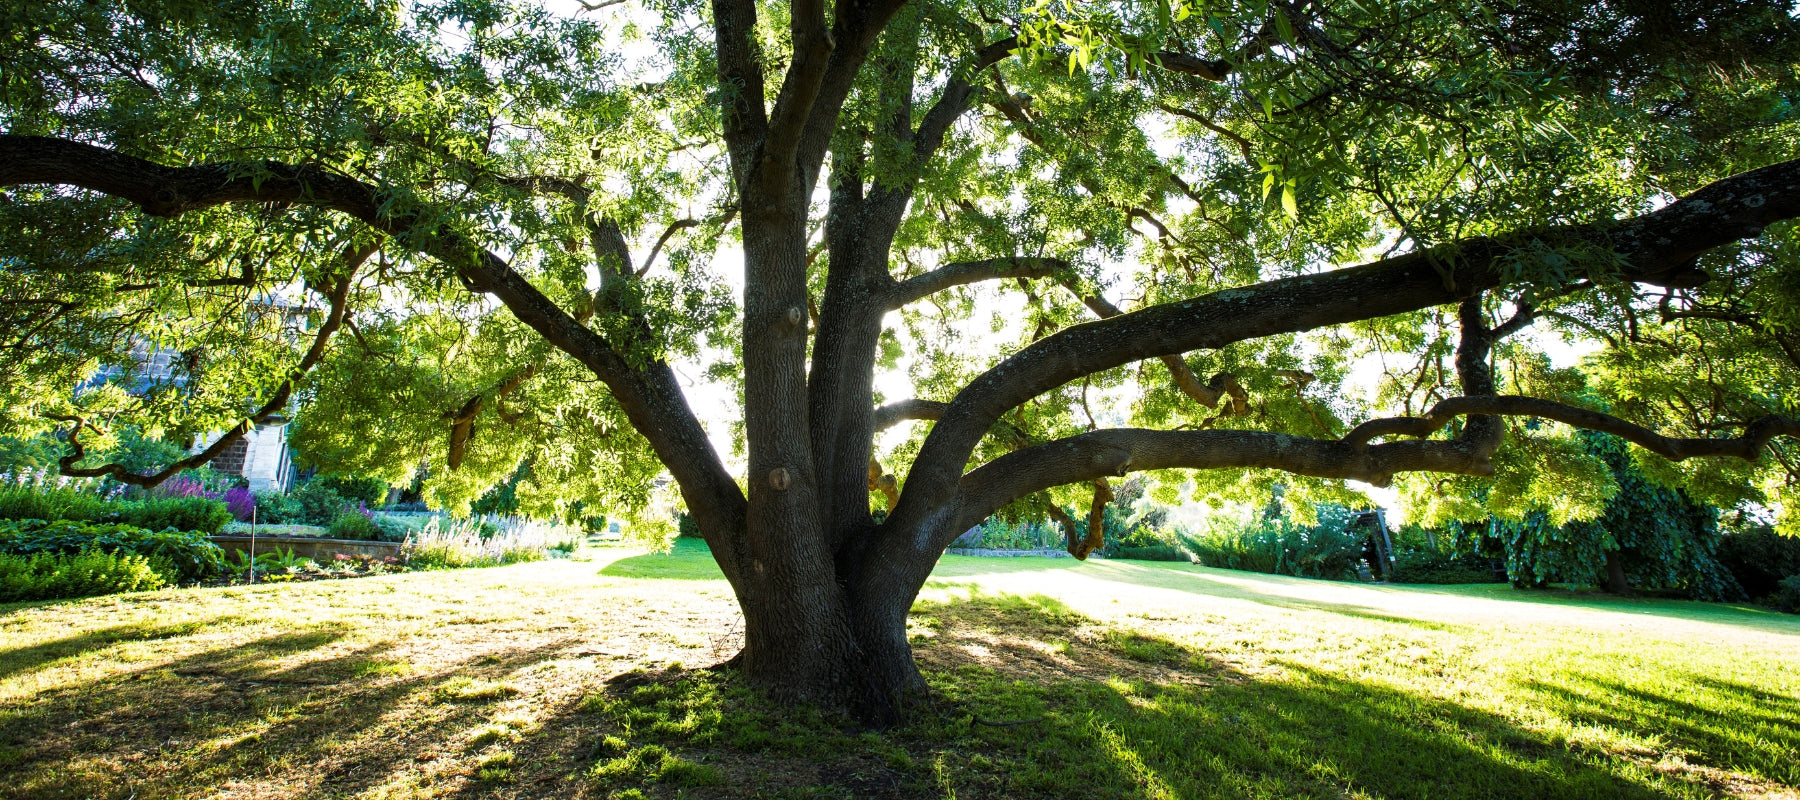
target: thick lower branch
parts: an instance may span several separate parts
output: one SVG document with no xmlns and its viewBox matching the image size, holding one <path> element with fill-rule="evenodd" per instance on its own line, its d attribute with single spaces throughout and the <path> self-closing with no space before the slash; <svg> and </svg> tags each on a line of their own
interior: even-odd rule
<svg viewBox="0 0 1800 800">
<path fill-rule="evenodd" d="M 1001 456 L 967 474 L 962 480 L 952 529 L 966 530 L 1015 499 L 1051 487 L 1155 469 L 1265 468 L 1322 478 L 1355 479 L 1375 485 L 1387 485 L 1395 473 L 1413 471 L 1489 475 L 1494 471 L 1486 454 L 1460 441 L 1410 441 L 1359 447 L 1343 441 L 1322 440 L 1274 433 L 1236 430 L 1168 431 L 1137 429 L 1108 429 L 1061 439 Z"/>
<path fill-rule="evenodd" d="M 873 411 L 873 429 L 878 432 L 907 420 L 934 420 L 939 418 L 949 403 L 920 399 L 906 399 L 883 405 Z"/>
<path fill-rule="evenodd" d="M 1443 428 L 1454 417 L 1470 415 L 1532 416 L 1615 435 L 1674 461 L 1702 456 L 1755 460 L 1774 436 L 1800 437 L 1800 421 L 1772 414 L 1751 423 L 1740 437 L 1721 439 L 1668 437 L 1619 418 L 1542 399 L 1513 396 L 1453 397 L 1434 406 L 1424 417 L 1374 420 L 1360 425 L 1342 440 L 1325 440 L 1254 431 L 1166 431 L 1119 429 L 1096 431 L 1016 451 L 975 469 L 962 479 L 953 529 L 966 530 L 1013 500 L 1050 487 L 1153 469 L 1269 468 L 1314 477 L 1358 480 L 1377 486 L 1386 486 L 1401 471 L 1491 476 L 1490 443 L 1465 439 L 1367 443 L 1377 436 L 1427 436 Z"/>
<path fill-rule="evenodd" d="M 954 501 L 970 452 L 1002 414 L 1033 397 L 1087 375 L 1146 358 L 1225 346 L 1236 342 L 1415 311 L 1469 298 L 1506 281 L 1505 260 L 1536 244 L 1602 244 L 1627 265 L 1620 278 L 1638 282 L 1685 281 L 1692 259 L 1709 249 L 1758 234 L 1769 223 L 1800 216 L 1800 159 L 1726 178 L 1657 211 L 1627 220 L 1565 226 L 1498 238 L 1473 239 L 1428 253 L 1413 253 L 1360 266 L 1283 279 L 1153 306 L 1109 319 L 1073 326 L 1037 341 L 974 380 L 958 394 L 930 434 L 912 468 L 895 518 L 905 526 L 926 524 Z"/>
<path fill-rule="evenodd" d="M 733 477 L 725 469 L 666 364 L 655 363 L 637 369 L 602 338 L 557 305 L 503 259 L 419 213 L 389 213 L 380 188 L 313 166 L 270 162 L 169 167 L 93 145 L 46 137 L 0 135 L 0 187 L 24 184 L 53 184 L 73 186 L 129 200 L 152 216 L 173 216 L 192 210 L 242 202 L 299 204 L 338 211 L 361 221 L 410 248 L 454 268 L 469 290 L 494 294 L 517 318 L 600 377 L 679 482 L 689 504 L 708 532 L 739 531 L 743 525 L 745 500 Z"/>
</svg>

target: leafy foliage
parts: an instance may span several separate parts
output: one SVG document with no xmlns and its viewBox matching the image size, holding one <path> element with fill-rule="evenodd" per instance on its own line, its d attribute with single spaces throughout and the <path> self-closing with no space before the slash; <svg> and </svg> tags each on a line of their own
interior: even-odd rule
<svg viewBox="0 0 1800 800">
<path fill-rule="evenodd" d="M 42 553 L 27 555 L 0 554 L 0 602 L 11 602 L 75 598 L 160 588 L 167 582 L 151 565 L 151 559 L 128 552 L 106 552 L 89 550 L 72 554 Z"/>
<path fill-rule="evenodd" d="M 350 509 L 341 512 L 333 518 L 327 529 L 326 536 L 337 539 L 379 541 L 397 541 L 401 539 L 389 539 L 386 533 L 367 512 L 354 509 Z"/>
<path fill-rule="evenodd" d="M 1519 522 L 1494 520 L 1488 530 L 1506 559 L 1509 577 L 1517 586 L 1540 587 L 1555 581 L 1604 586 L 1608 558 L 1617 558 L 1630 586 L 1645 589 L 1668 589 L 1710 601 L 1742 598 L 1744 592 L 1715 556 L 1721 540 L 1717 510 L 1700 504 L 1678 491 L 1657 484 L 1638 467 L 1622 440 L 1601 434 L 1581 434 L 1590 452 L 1607 465 L 1618 488 L 1601 515 L 1591 520 L 1554 525 L 1546 514 L 1531 514 Z"/>
<path fill-rule="evenodd" d="M 264 524 L 278 525 L 291 524 L 305 524 L 305 508 L 300 501 L 286 493 L 271 490 L 254 493 L 254 504 L 257 515 L 257 521 Z"/>
<path fill-rule="evenodd" d="M 1205 566 L 1314 578 L 1348 580 L 1356 577 L 1356 565 L 1362 556 L 1364 535 L 1347 530 L 1354 513 L 1340 506 L 1323 506 L 1316 510 L 1317 524 L 1305 525 L 1284 517 L 1262 515 L 1249 519 L 1214 516 L 1205 530 L 1181 534 L 1181 543 Z"/>
<path fill-rule="evenodd" d="M 145 557 L 171 582 L 191 582 L 214 576 L 223 570 L 224 552 L 203 533 L 188 531 L 151 531 L 124 524 L 99 524 L 69 521 L 17 520 L 0 522 L 0 553 L 19 555 L 50 554 L 72 555 L 90 550 L 105 553 L 126 552 Z"/>
<path fill-rule="evenodd" d="M 1760 601 L 1777 595 L 1782 581 L 1792 576 L 1800 575 L 1800 538 L 1780 535 L 1767 526 L 1754 525 L 1726 532 L 1717 550 L 1717 560 L 1728 570 L 1750 598 Z"/>
<path fill-rule="evenodd" d="M 1435 584 L 1463 584 L 1505 582 L 1504 571 L 1496 571 L 1496 560 L 1479 554 L 1481 539 L 1465 532 L 1465 526 L 1455 524 L 1436 531 L 1427 531 L 1418 525 L 1406 525 L 1390 536 L 1394 551 L 1394 581 L 1402 583 Z"/>
<path fill-rule="evenodd" d="M 233 518 L 224 502 L 206 497 L 179 497 L 145 496 L 137 500 L 115 501 L 77 490 L 6 486 L 0 486 L 0 519 L 29 520 L 62 520 L 117 523 L 152 530 L 196 531 L 215 535 Z"/>
</svg>

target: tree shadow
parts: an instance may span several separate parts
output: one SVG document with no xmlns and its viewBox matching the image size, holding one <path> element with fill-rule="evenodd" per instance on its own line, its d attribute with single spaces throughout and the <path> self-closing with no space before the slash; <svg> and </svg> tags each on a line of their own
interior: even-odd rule
<svg viewBox="0 0 1800 800">
<path fill-rule="evenodd" d="M 239 617 L 225 616 L 158 626 L 141 623 L 115 626 L 81 633 L 28 646 L 0 650 L 0 681 L 16 675 L 50 666 L 55 662 L 77 657 L 127 641 L 152 641 L 196 634 L 210 628 L 237 623 Z"/>
<path fill-rule="evenodd" d="M 1125 787 L 1093 795 L 1127 797 L 1360 796 L 1394 798 L 1652 798 L 1684 795 L 1676 786 L 1658 785 L 1636 764 L 1578 747 L 1490 712 L 1376 682 L 1352 679 L 1298 664 L 1280 663 L 1274 674 L 1249 675 L 1211 654 L 1157 636 L 1106 631 L 1046 599 L 1032 601 L 1039 611 L 1017 599 L 977 597 L 964 601 L 921 604 L 914 612 L 931 620 L 932 634 L 915 639 L 921 663 L 934 673 L 939 690 L 958 707 L 1019 720 L 1043 716 L 1045 722 L 1014 731 L 972 720 L 970 730 L 989 750 L 1009 750 L 1034 768 L 995 778 L 981 789 L 1004 796 L 1056 796 L 1055 788 L 1089 775 L 1087 785 Z"/>
<path fill-rule="evenodd" d="M 331 624 L 273 635 L 42 693 L 17 709 L 6 709 L 0 735 L 0 771 L 12 776 L 0 782 L 0 798 L 139 798 L 207 795 L 234 783 L 268 777 L 288 796 L 354 796 L 441 756 L 463 754 L 470 730 L 486 720 L 489 706 L 519 693 L 505 681 L 515 673 L 566 654 L 575 639 L 561 639 L 530 648 L 493 651 L 427 674 L 388 673 L 390 644 L 380 643 L 312 659 L 309 654 L 339 643 L 351 629 Z M 137 769 L 148 761 L 156 770 Z"/>
<path fill-rule="evenodd" d="M 1095 620 L 1052 598 L 973 592 L 913 609 L 914 645 L 936 696 L 902 727 L 877 734 L 838 718 L 767 702 L 728 672 L 672 669 L 653 674 L 654 687 L 619 680 L 607 687 L 567 662 L 590 637 L 554 635 L 510 648 L 499 630 L 462 656 L 436 659 L 430 672 L 411 672 L 389 643 L 350 647 L 344 624 L 303 628 L 186 655 L 85 683 L 64 684 L 0 710 L 0 798 L 207 796 L 239 790 L 307 797 L 423 793 L 454 797 L 604 797 L 634 786 L 658 798 L 849 797 L 1145 798 L 1330 797 L 1397 798 L 1646 798 L 1733 793 L 1732 773 L 1651 769 L 1649 754 L 1607 752 L 1421 691 L 1282 661 L 1251 672 L 1207 649 Z M 1656 690 L 1583 681 L 1536 687 L 1545 708 L 1626 730 L 1672 737 L 1695 761 L 1781 780 L 1775 765 L 1800 734 L 1777 728 L 1800 711 L 1790 696 L 1697 675 Z M 717 779 L 682 785 L 651 777 L 630 784 L 590 777 L 594 767 L 658 745 L 715 772 Z M 119 628 L 31 647 L 40 665 L 58 645 L 74 654 Z M 1743 716 L 1740 725 L 1762 737 L 1730 739 L 1719 709 Z M 526 710 L 533 722 L 509 729 L 495 723 Z"/>
<path fill-rule="evenodd" d="M 1689 675 L 1677 686 L 1648 686 L 1576 673 L 1558 682 L 1530 681 L 1525 685 L 1535 693 L 1560 703 L 1572 720 L 1624 731 L 1643 739 L 1663 742 L 1678 759 L 1663 768 L 1688 771 L 1718 790 L 1744 781 L 1746 776 L 1796 786 L 1800 781 L 1800 698 L 1709 676 Z"/>
<path fill-rule="evenodd" d="M 1449 623 L 1422 620 L 1369 605 L 1309 600 L 1290 596 L 1285 589 L 1317 589 L 1377 598 L 1398 593 L 1413 596 L 1439 596 L 1450 599 L 1569 608 L 1599 614 L 1616 614 L 1639 618 L 1649 615 L 1800 637 L 1800 618 L 1753 606 L 1670 599 L 1610 595 L 1603 592 L 1562 588 L 1518 590 L 1504 584 L 1432 585 L 1370 584 L 1151 562 L 1092 561 L 1073 566 L 1039 558 L 1042 571 L 1069 569 L 1094 579 L 1135 586 L 1175 590 L 1198 595 L 1243 600 L 1264 605 L 1344 613 L 1398 623 L 1443 630 L 1468 630 Z M 952 580 L 933 580 L 927 588 L 967 586 Z"/>
</svg>

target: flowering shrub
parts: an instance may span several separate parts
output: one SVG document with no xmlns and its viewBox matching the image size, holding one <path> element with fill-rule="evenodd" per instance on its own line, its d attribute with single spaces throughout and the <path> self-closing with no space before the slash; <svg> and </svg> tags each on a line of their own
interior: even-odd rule
<svg viewBox="0 0 1800 800">
<path fill-rule="evenodd" d="M 238 521 L 246 522 L 251 520 L 256 509 L 256 495 L 246 487 L 235 487 L 225 492 L 223 498 L 231 515 Z"/>
</svg>

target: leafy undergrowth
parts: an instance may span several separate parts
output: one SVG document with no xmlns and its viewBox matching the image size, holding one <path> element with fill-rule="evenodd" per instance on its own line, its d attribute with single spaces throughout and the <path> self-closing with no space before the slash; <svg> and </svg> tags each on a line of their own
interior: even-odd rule
<svg viewBox="0 0 1800 800">
<path fill-rule="evenodd" d="M 774 707 L 730 673 L 691 668 L 730 656 L 737 618 L 728 590 L 694 542 L 671 555 L 540 562 L 488 570 L 406 574 L 346 582 L 151 593 L 0 609 L 0 797 L 485 797 L 680 798 L 1795 797 L 1800 765 L 1800 624 L 1748 609 L 1472 587 L 1449 590 L 1379 588 L 1237 574 L 1170 564 L 1080 564 L 1020 559 L 948 559 L 914 613 L 910 632 L 936 696 L 901 728 L 876 733 L 814 710 Z"/>
</svg>

